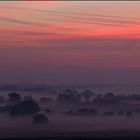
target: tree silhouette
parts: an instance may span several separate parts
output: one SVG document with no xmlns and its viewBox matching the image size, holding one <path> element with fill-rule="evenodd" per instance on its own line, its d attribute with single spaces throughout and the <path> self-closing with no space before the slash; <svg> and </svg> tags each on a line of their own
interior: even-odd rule
<svg viewBox="0 0 140 140">
<path fill-rule="evenodd" d="M 95 95 L 93 91 L 89 90 L 85 90 L 87 91 L 82 92 L 82 96 L 84 97 L 87 102 L 88 102 L 91 96 Z"/>
<path fill-rule="evenodd" d="M 97 110 L 93 108 L 80 108 L 82 109 L 78 109 L 77 112 L 78 114 L 83 115 L 96 115 L 97 114 Z"/>
<path fill-rule="evenodd" d="M 105 94 L 104 97 L 105 98 L 113 98 L 114 96 L 115 95 L 111 92 L 109 92 Z"/>
<path fill-rule="evenodd" d="M 33 122 L 36 123 L 47 123 L 48 121 L 48 120 L 47 116 L 42 113 L 39 113 L 35 115 L 31 118 L 33 118 Z"/>
<path fill-rule="evenodd" d="M 131 117 L 133 115 L 131 111 L 127 111 L 125 115 L 129 117 Z"/>
<path fill-rule="evenodd" d="M 81 95 L 75 90 L 68 89 L 63 92 L 65 93 L 61 93 L 57 95 L 59 96 L 55 99 L 59 102 L 66 103 L 70 103 L 79 102 L 81 99 Z"/>
<path fill-rule="evenodd" d="M 32 100 L 25 100 L 21 102 L 17 104 L 16 104 L 12 107 L 10 112 L 11 116 L 27 115 L 29 115 L 37 113 L 40 109 L 39 105 L 34 101 Z"/>
<path fill-rule="evenodd" d="M 3 103 L 4 101 L 4 96 L 0 96 L 0 103 Z"/>
<path fill-rule="evenodd" d="M 8 94 L 9 98 L 10 99 L 8 99 L 10 103 L 16 103 L 20 101 L 21 99 L 21 98 L 20 94 L 16 93 L 17 92 L 13 92 Z"/>
<path fill-rule="evenodd" d="M 40 103 L 52 103 L 53 102 L 52 98 L 48 97 L 42 97 L 41 96 Z"/>
<path fill-rule="evenodd" d="M 114 114 L 114 112 L 112 111 L 106 111 L 108 112 L 104 112 L 103 115 L 106 116 L 113 116 Z"/>
</svg>

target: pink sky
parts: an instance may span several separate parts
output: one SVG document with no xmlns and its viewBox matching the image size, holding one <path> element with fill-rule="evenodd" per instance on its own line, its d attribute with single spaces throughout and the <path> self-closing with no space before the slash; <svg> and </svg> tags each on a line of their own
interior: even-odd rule
<svg viewBox="0 0 140 140">
<path fill-rule="evenodd" d="M 75 1 L 71 2 L 57 1 L 47 1 L 18 2 L 14 1 L 12 2 L 0 2 L 0 62 L 1 66 L 0 73 L 1 78 L 0 82 L 10 82 L 14 81 L 17 83 L 22 83 L 33 82 L 38 83 L 71 84 L 75 83 L 80 84 L 97 84 L 132 83 L 132 84 L 140 82 L 138 77 L 140 68 L 140 23 L 140 2 L 117 2 L 113 1 L 107 2 L 98 2 L 90 1 L 92 2 L 80 1 L 82 2 Z"/>
</svg>

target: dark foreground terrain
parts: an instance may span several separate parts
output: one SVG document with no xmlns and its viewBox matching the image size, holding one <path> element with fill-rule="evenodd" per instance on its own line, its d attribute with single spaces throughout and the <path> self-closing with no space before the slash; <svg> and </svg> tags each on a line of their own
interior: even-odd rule
<svg viewBox="0 0 140 140">
<path fill-rule="evenodd" d="M 87 132 L 71 133 L 72 132 L 67 133 L 63 132 L 65 133 L 59 133 L 57 132 L 53 134 L 42 136 L 33 136 L 19 137 L 15 137 L 3 138 L 1 139 L 6 140 L 10 139 L 8 140 L 19 139 L 24 140 L 28 139 L 32 139 L 36 140 L 40 139 L 44 140 L 48 139 L 46 140 L 84 140 L 88 139 L 86 140 L 107 139 L 113 139 L 115 140 L 120 139 L 118 140 L 125 139 L 129 139 L 131 140 L 140 139 L 140 131 L 133 131 L 121 130 L 118 130 L 114 131 L 106 131 L 100 132 L 102 131 L 98 132 L 100 131 Z"/>
<path fill-rule="evenodd" d="M 95 93 L 90 90 L 80 91 L 68 89 L 62 92 L 56 93 L 29 93 L 31 92 L 24 93 L 16 92 L 12 92 L 5 94 L 1 94 L 0 101 L 0 139 L 140 139 L 140 97 L 138 94 L 124 95 L 116 95 L 111 92 L 108 92 L 101 95 Z"/>
</svg>

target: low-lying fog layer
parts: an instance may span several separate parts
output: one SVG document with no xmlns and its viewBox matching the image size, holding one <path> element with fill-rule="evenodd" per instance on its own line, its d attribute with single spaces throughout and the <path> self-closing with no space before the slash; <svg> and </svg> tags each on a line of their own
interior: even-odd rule
<svg viewBox="0 0 140 140">
<path fill-rule="evenodd" d="M 101 96 L 95 89 L 93 95 L 89 94 L 90 96 L 88 100 L 85 95 L 82 91 L 76 93 L 73 89 L 68 91 L 64 91 L 64 93 L 59 93 L 53 94 L 45 92 L 46 93 L 23 93 L 17 92 L 21 97 L 20 101 L 16 102 L 10 102 L 10 98 L 9 93 L 2 92 L 0 96 L 4 96 L 4 100 L 0 104 L 1 108 L 0 115 L 0 138 L 5 137 L 16 137 L 21 136 L 19 137 L 46 136 L 71 135 L 85 135 L 89 136 L 89 134 L 94 136 L 98 132 L 115 131 L 119 131 L 123 130 L 130 131 L 140 131 L 140 98 L 138 94 L 132 94 L 127 95 L 126 93 L 120 97 L 119 93 L 117 94 L 113 94 L 109 90 L 109 94 L 106 90 Z M 3 111 L 4 106 L 9 105 L 13 106 L 20 103 L 25 100 L 25 96 L 32 96 L 33 100 L 40 106 L 40 110 L 35 113 L 22 115 L 20 113 L 12 116 L 10 110 L 6 111 Z M 39 113 L 43 114 L 48 118 L 47 122 L 35 123 L 33 120 L 33 116 Z M 73 93 L 78 95 L 73 99 Z M 49 111 L 44 112 L 47 108 Z M 45 98 L 49 96 L 49 100 Z M 69 100 L 71 97 L 73 101 Z M 66 94 L 68 96 L 62 96 Z M 43 101 L 42 97 L 45 97 Z"/>
<path fill-rule="evenodd" d="M 51 136 L 49 135 L 55 136 L 55 134 L 57 135 L 61 135 L 61 134 L 65 135 L 65 133 L 69 132 L 73 133 L 78 132 L 93 132 L 99 130 L 97 131 L 118 130 L 140 130 L 140 126 L 139 123 L 140 119 L 140 115 L 129 118 L 117 116 L 112 117 L 108 117 L 86 116 L 82 117 L 78 116 L 78 117 L 62 115 L 52 114 L 53 115 L 49 115 L 49 123 L 47 124 L 41 124 L 37 125 L 32 123 L 32 119 L 29 117 L 11 118 L 7 116 L 1 116 L 0 118 L 1 122 L 0 129 L 1 131 L 0 136 L 2 137 L 23 136 L 21 137 L 32 136 Z"/>
</svg>

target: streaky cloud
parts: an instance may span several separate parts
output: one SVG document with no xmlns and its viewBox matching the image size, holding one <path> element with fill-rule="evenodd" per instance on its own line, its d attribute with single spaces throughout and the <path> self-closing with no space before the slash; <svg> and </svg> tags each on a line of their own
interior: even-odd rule
<svg viewBox="0 0 140 140">
<path fill-rule="evenodd" d="M 48 25 L 46 24 L 45 24 L 33 22 L 21 20 L 16 19 L 7 17 L 2 17 L 1 15 L 0 20 L 0 22 L 11 22 L 20 24 L 33 25 Z"/>
</svg>

